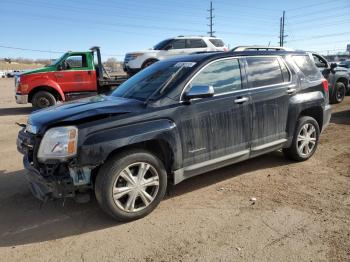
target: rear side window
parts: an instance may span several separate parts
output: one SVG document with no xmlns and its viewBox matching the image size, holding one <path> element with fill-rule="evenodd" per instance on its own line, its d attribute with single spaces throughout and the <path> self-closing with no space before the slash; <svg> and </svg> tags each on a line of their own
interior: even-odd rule
<svg viewBox="0 0 350 262">
<path fill-rule="evenodd" d="M 242 89 L 241 82 L 241 74 L 238 59 L 225 59 L 227 60 L 222 60 L 214 62 L 203 69 L 191 82 L 191 86 L 200 85 L 206 85 L 213 86 L 215 94 L 218 94 L 230 92 Z"/>
<path fill-rule="evenodd" d="M 206 43 L 201 39 L 189 39 L 188 38 L 186 47 L 189 48 L 203 48 L 207 47 Z"/>
<path fill-rule="evenodd" d="M 296 55 L 298 56 L 293 56 L 293 59 L 295 63 L 297 66 L 307 78 L 311 80 L 320 78 L 320 73 L 318 69 L 315 65 L 314 63 L 308 55 Z"/>
<path fill-rule="evenodd" d="M 225 45 L 223 41 L 220 39 L 209 39 L 209 40 L 214 46 L 219 47 L 223 47 Z"/>
<path fill-rule="evenodd" d="M 252 86 L 253 87 L 258 87 L 271 85 L 283 83 L 289 81 L 284 81 L 283 74 L 277 57 L 247 57 L 248 71 L 248 79 Z"/>
<path fill-rule="evenodd" d="M 185 39 L 176 39 L 174 40 L 173 40 L 172 44 L 172 48 L 169 49 L 184 49 L 186 46 Z"/>
</svg>

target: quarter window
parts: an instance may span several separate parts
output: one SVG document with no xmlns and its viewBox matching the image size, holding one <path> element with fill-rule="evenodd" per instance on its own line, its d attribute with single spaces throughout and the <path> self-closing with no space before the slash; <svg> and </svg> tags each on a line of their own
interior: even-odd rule
<svg viewBox="0 0 350 262">
<path fill-rule="evenodd" d="M 279 84 L 284 82 L 281 68 L 278 59 L 275 57 L 247 57 L 248 71 L 248 79 L 252 86 L 253 87 L 258 87 Z"/>
<path fill-rule="evenodd" d="M 315 65 L 314 63 L 308 55 L 297 55 L 292 57 L 297 66 L 302 72 L 305 76 L 307 78 L 311 80 L 318 79 L 321 77 L 318 69 Z"/>
<path fill-rule="evenodd" d="M 191 85 L 192 86 L 198 85 L 202 85 L 213 86 L 215 94 L 218 94 L 230 92 L 241 89 L 242 88 L 241 81 L 241 76 L 240 67 L 239 63 L 237 59 L 225 59 L 227 60 L 222 60 L 214 62 L 205 68 L 192 80 Z"/>
</svg>

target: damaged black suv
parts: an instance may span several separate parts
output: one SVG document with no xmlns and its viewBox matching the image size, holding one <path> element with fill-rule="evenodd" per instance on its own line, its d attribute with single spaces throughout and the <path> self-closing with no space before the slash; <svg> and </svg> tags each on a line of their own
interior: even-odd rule
<svg viewBox="0 0 350 262">
<path fill-rule="evenodd" d="M 299 51 L 245 51 L 190 55 L 157 62 L 126 81 L 110 95 L 93 97 L 52 107 L 35 112 L 30 115 L 27 124 L 19 133 L 17 142 L 18 150 L 24 154 L 24 164 L 33 194 L 41 200 L 76 197 L 94 192 L 102 209 L 117 220 L 126 221 L 140 218 L 151 212 L 161 201 L 169 183 L 176 184 L 190 177 L 269 152 L 281 149 L 288 158 L 298 161 L 308 160 L 316 150 L 320 134 L 329 122 L 331 113 L 328 101 L 328 84 L 315 65 L 311 54 Z"/>
</svg>

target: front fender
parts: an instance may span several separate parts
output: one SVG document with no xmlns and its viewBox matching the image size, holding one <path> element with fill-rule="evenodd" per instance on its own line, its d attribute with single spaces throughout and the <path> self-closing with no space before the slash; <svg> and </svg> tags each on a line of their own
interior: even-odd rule
<svg viewBox="0 0 350 262">
<path fill-rule="evenodd" d="M 62 101 L 65 101 L 65 97 L 64 93 L 58 83 L 46 76 L 34 76 L 30 78 L 29 92 L 30 92 L 39 87 L 48 87 L 53 89 L 58 92 L 61 97 Z"/>
<path fill-rule="evenodd" d="M 78 157 L 77 161 L 79 166 L 92 165 L 98 165 L 104 162 L 111 153 L 118 149 L 135 144 L 152 140 L 161 140 L 167 142 L 173 154 L 174 158 L 173 168 L 177 168 L 181 165 L 182 153 L 180 138 L 177 128 L 174 122 L 167 119 L 162 119 L 158 120 L 155 120 L 124 126 L 101 130 L 89 134 L 83 130 L 79 131 L 79 137 L 84 137 L 79 144 Z"/>
</svg>

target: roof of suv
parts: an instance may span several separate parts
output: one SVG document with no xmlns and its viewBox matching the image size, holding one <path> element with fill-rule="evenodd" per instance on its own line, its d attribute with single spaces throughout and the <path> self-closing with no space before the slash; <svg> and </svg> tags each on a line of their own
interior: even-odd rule
<svg viewBox="0 0 350 262">
<path fill-rule="evenodd" d="M 185 36 L 181 35 L 179 36 L 174 37 L 170 38 L 167 39 L 180 39 L 184 38 L 189 39 L 196 39 L 200 38 L 205 39 L 220 39 L 222 38 L 207 36 Z"/>
<path fill-rule="evenodd" d="M 304 55 L 307 53 L 304 51 L 285 51 L 281 50 L 277 51 L 253 51 L 249 50 L 251 51 L 243 51 L 235 52 L 237 51 L 223 52 L 208 52 L 188 55 L 182 56 L 177 56 L 173 58 L 166 60 L 168 61 L 189 62 L 201 62 L 206 60 L 210 60 L 218 58 L 232 57 L 249 56 L 269 56 L 273 55 L 284 56 L 291 54 L 300 55 Z"/>
</svg>

